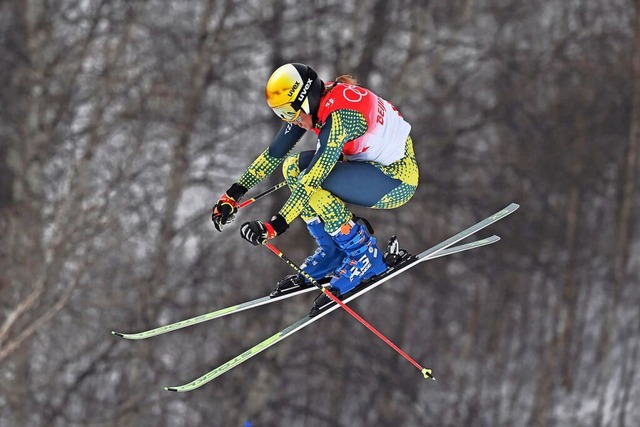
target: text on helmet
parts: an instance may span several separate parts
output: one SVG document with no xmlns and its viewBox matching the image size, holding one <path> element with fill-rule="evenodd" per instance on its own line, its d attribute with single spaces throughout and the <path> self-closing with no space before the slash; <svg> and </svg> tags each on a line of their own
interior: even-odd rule
<svg viewBox="0 0 640 427">
<path fill-rule="evenodd" d="M 299 83 L 300 82 L 296 81 L 288 93 L 288 97 L 290 97 L 292 96 L 299 85 Z"/>
<path fill-rule="evenodd" d="M 300 94 L 297 99 L 299 101 L 303 101 L 306 96 L 309 89 L 313 81 L 311 80 L 313 79 L 308 79 Z"/>
</svg>

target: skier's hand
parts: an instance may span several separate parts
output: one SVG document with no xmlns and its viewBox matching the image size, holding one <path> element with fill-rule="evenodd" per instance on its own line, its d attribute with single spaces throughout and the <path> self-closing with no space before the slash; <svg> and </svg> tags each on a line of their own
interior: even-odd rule
<svg viewBox="0 0 640 427">
<path fill-rule="evenodd" d="M 225 193 L 219 200 L 213 208 L 212 219 L 215 227 L 218 231 L 222 231 L 224 225 L 231 223 L 235 219 L 235 215 L 238 210 L 238 201 L 230 197 Z"/>
<path fill-rule="evenodd" d="M 264 244 L 267 240 L 276 236 L 276 233 L 272 226 L 267 222 L 257 221 L 251 221 L 243 224 L 240 229 L 241 235 L 244 239 L 256 246 L 260 244 Z"/>
<path fill-rule="evenodd" d="M 241 227 L 240 231 L 243 238 L 255 246 L 265 243 L 268 239 L 271 239 L 284 232 L 289 226 L 281 215 L 275 215 L 270 222 L 254 221 L 246 222 Z"/>
<path fill-rule="evenodd" d="M 246 188 L 236 183 L 234 183 L 225 194 L 222 195 L 217 203 L 213 206 L 212 219 L 215 227 L 218 231 L 222 231 L 223 226 L 230 223 L 235 219 L 235 215 L 238 210 L 239 201 L 246 192 Z"/>
</svg>

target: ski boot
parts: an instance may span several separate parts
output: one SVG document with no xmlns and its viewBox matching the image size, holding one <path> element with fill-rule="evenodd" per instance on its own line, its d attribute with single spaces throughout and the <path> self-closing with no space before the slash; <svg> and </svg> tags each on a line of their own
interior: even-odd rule
<svg viewBox="0 0 640 427">
<path fill-rule="evenodd" d="M 325 277 L 332 273 L 340 266 L 345 254 L 343 250 L 337 245 L 329 234 L 324 230 L 324 224 L 318 218 L 306 224 L 309 232 L 315 239 L 318 247 L 312 255 L 306 258 L 305 262 L 301 266 L 302 270 L 309 275 L 320 284 L 327 284 L 331 278 Z M 271 292 L 270 296 L 275 297 L 309 287 L 313 285 L 300 274 L 287 276 L 276 284 L 276 289 Z"/>
<path fill-rule="evenodd" d="M 383 258 L 383 254 L 376 244 L 376 240 L 372 235 L 373 231 L 368 222 L 363 219 L 363 224 L 350 222 L 341 228 L 333 238 L 337 245 L 345 251 L 346 255 L 340 267 L 335 271 L 336 277 L 332 278 L 330 284 L 332 292 L 341 299 L 363 282 L 386 271 L 388 267 Z M 315 300 L 309 316 L 312 317 L 318 314 L 324 306 L 332 301 L 323 293 Z"/>
</svg>

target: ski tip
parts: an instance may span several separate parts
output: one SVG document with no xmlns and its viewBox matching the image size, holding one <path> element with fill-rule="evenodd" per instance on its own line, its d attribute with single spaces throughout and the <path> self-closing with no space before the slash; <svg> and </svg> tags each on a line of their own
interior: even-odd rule
<svg viewBox="0 0 640 427">
<path fill-rule="evenodd" d="M 165 386 L 164 389 L 166 391 L 177 392 L 178 390 L 174 387 L 169 387 Z"/>
<path fill-rule="evenodd" d="M 111 331 L 111 334 L 122 338 L 124 337 L 124 334 L 114 331 Z"/>
</svg>

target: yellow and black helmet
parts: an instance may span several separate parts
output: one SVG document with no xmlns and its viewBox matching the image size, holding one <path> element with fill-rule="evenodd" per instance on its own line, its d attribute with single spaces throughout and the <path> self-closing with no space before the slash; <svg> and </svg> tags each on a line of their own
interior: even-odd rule
<svg viewBox="0 0 640 427">
<path fill-rule="evenodd" d="M 290 63 L 282 66 L 275 70 L 267 82 L 265 89 L 265 95 L 267 103 L 278 117 L 285 121 L 291 122 L 297 119 L 301 111 L 313 115 L 317 112 L 320 98 L 324 89 L 324 83 L 319 79 L 317 74 L 312 68 L 300 63 Z"/>
</svg>

